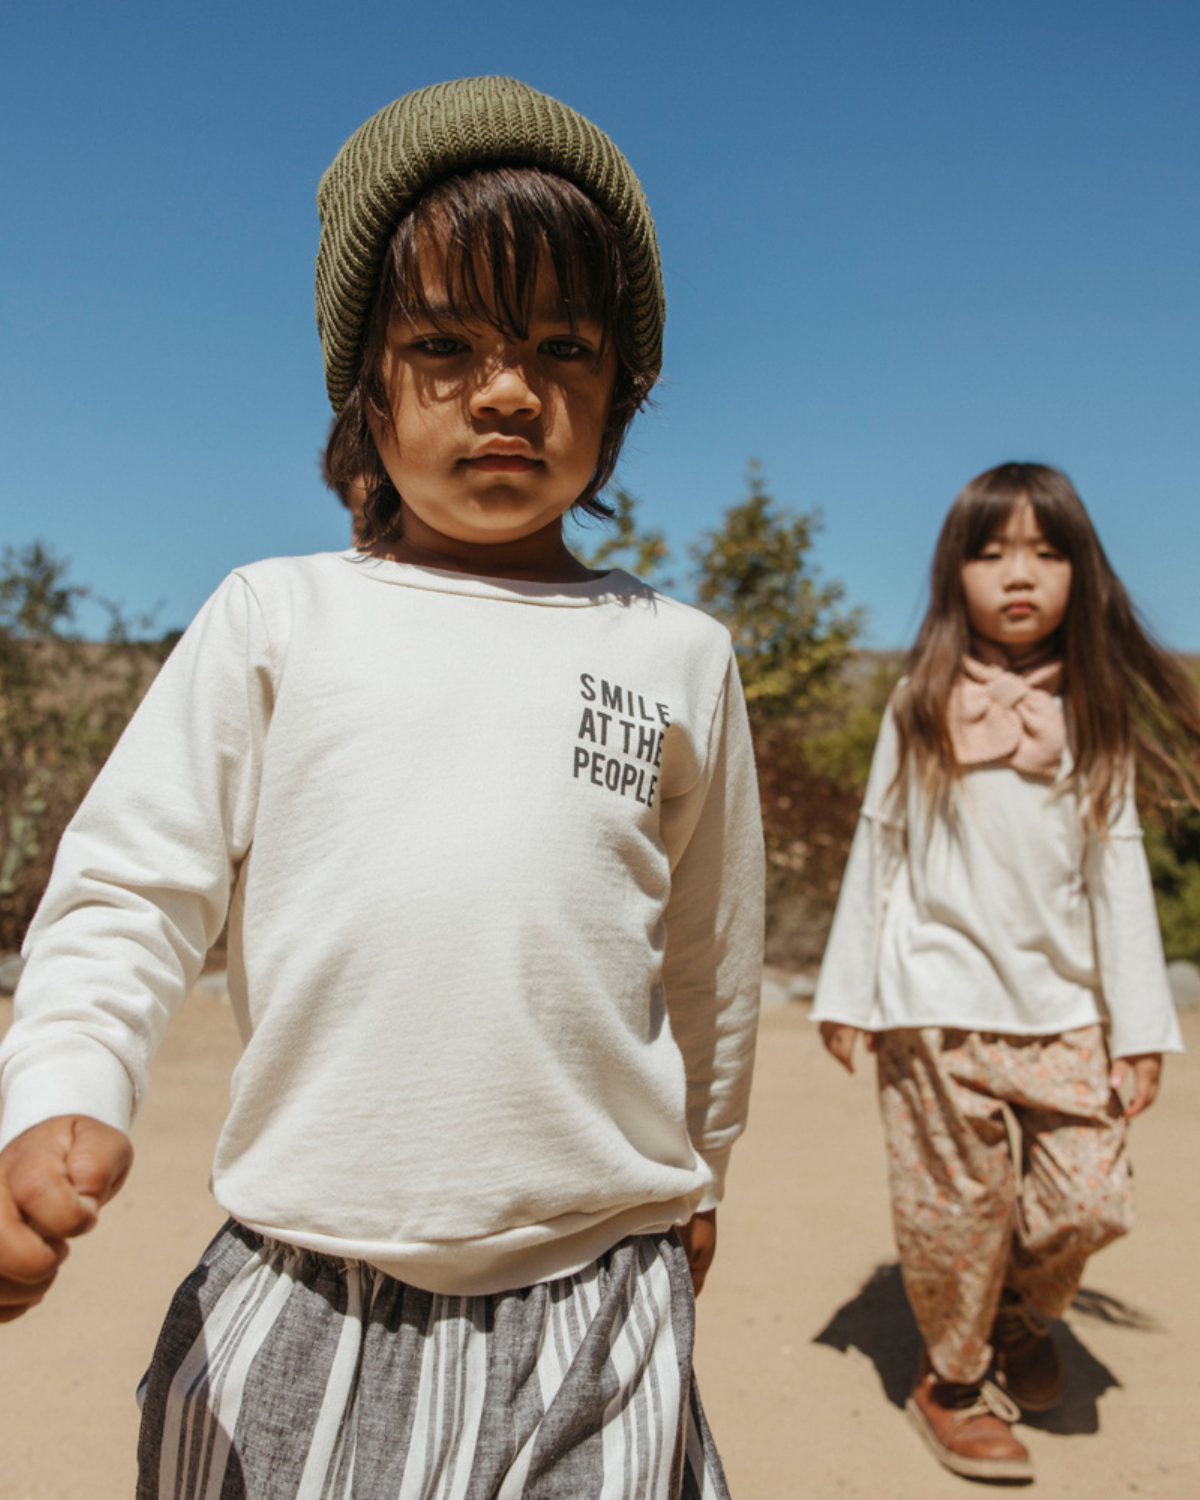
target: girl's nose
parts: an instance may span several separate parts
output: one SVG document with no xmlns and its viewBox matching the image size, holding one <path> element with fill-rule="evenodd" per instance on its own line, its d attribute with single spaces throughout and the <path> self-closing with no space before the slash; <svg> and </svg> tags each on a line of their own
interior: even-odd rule
<svg viewBox="0 0 1200 1500">
<path fill-rule="evenodd" d="M 1022 547 L 1015 547 L 1008 555 L 1005 571 L 1005 584 L 1010 587 L 1017 587 L 1027 585 L 1033 580 L 1032 555 L 1029 549 Z"/>
<path fill-rule="evenodd" d="M 489 415 L 534 417 L 541 413 L 542 404 L 539 396 L 527 377 L 521 363 L 510 358 L 497 361 L 483 376 L 470 397 L 470 408 L 473 416 Z"/>
</svg>

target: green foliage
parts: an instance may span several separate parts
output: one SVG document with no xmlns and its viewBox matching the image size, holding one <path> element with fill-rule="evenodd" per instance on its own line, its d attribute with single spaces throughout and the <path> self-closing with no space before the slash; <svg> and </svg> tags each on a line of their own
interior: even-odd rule
<svg viewBox="0 0 1200 1500">
<path fill-rule="evenodd" d="M 772 723 L 831 704 L 841 693 L 841 672 L 863 621 L 861 611 L 839 608 L 845 591 L 839 582 L 821 582 L 808 557 L 820 522 L 817 513 L 793 513 L 775 506 L 756 465 L 751 465 L 749 498 L 727 509 L 721 529 L 708 533 L 690 549 L 696 568 L 696 603 L 730 628 L 749 710 L 755 725 Z"/>
<path fill-rule="evenodd" d="M 846 701 L 827 723 L 817 726 L 803 737 L 802 754 L 809 768 L 839 788 L 861 797 L 866 785 L 877 738 L 887 704 L 898 677 L 898 668 L 890 662 L 880 662 L 874 666 L 864 688 L 848 685 Z"/>
<path fill-rule="evenodd" d="M 815 513 L 796 513 L 775 505 L 757 465 L 750 465 L 748 497 L 726 510 L 722 525 L 691 547 L 696 604 L 722 621 L 731 632 L 755 740 L 767 857 L 767 958 L 783 965 L 810 965 L 820 958 L 857 814 L 858 799 L 879 718 L 873 703 L 862 705 L 847 690 L 853 643 L 862 626 L 862 611 L 842 608 L 842 584 L 820 580 L 811 557 L 820 517 Z"/>
<path fill-rule="evenodd" d="M 1183 960 L 1200 964 L 1200 813 L 1190 807 L 1165 822 L 1156 817 L 1148 817 L 1144 824 L 1146 847 L 1167 960 Z"/>
<path fill-rule="evenodd" d="M 76 606 L 91 594 L 87 588 L 66 581 L 68 564 L 37 543 L 20 550 L 6 547 L 0 562 L 0 950 L 18 946 L 44 886 L 61 832 L 131 714 L 157 667 L 152 648 L 129 644 L 127 624 L 116 609 L 110 606 L 110 640 L 106 645 L 81 642 L 74 630 Z"/>
<path fill-rule="evenodd" d="M 658 529 L 644 529 L 639 522 L 637 513 L 639 501 L 628 490 L 619 488 L 604 497 L 615 509 L 615 516 L 606 534 L 597 544 L 589 547 L 583 538 L 574 538 L 572 548 L 587 567 L 598 569 L 619 566 L 647 581 L 653 581 L 661 588 L 671 588 L 671 581 L 659 575 L 670 552 L 664 534 Z"/>
</svg>

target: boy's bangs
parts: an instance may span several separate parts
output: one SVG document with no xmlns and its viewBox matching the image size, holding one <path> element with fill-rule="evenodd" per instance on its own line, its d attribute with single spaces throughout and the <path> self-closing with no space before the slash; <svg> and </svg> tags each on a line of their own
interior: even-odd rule
<svg viewBox="0 0 1200 1500">
<path fill-rule="evenodd" d="M 402 503 L 380 459 L 371 424 L 391 421 L 390 397 L 384 378 L 388 326 L 397 316 L 418 318 L 450 336 L 472 327 L 489 326 L 516 340 L 527 338 L 538 300 L 558 298 L 570 329 L 586 321 L 598 324 L 597 364 L 612 350 L 616 372 L 596 469 L 575 504 L 579 512 L 610 520 L 614 512 L 600 494 L 613 473 L 628 425 L 648 398 L 659 368 L 645 353 L 635 329 L 635 309 L 619 233 L 602 208 L 572 182 L 535 167 L 477 168 L 442 180 L 426 191 L 394 228 L 380 274 L 366 332 L 359 373 L 331 433 L 328 449 L 330 474 L 347 482 L 365 479 L 368 495 L 362 511 L 361 545 L 398 535 Z M 557 285 L 537 288 L 548 261 Z"/>
<path fill-rule="evenodd" d="M 531 168 L 499 168 L 449 179 L 432 189 L 402 223 L 392 242 L 394 309 L 442 327 L 451 322 L 492 326 L 510 337 L 527 338 L 538 289 L 538 275 L 548 257 L 558 283 L 558 292 L 571 327 L 583 320 L 598 322 L 603 332 L 602 348 L 616 332 L 613 326 L 620 299 L 621 260 L 613 231 L 595 204 L 569 182 Z"/>
</svg>

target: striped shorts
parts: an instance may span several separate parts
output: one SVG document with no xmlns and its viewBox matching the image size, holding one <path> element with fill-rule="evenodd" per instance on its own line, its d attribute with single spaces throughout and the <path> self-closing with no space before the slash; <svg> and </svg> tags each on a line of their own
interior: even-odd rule
<svg viewBox="0 0 1200 1500">
<path fill-rule="evenodd" d="M 675 1234 L 631 1236 L 575 1276 L 491 1296 L 453 1297 L 417 1290 L 363 1263 L 341 1261 L 275 1242 L 229 1221 L 173 1300 L 145 1382 L 137 1500 L 594 1500 L 728 1500 L 728 1492 L 691 1372 L 694 1308 L 686 1259 Z"/>
</svg>

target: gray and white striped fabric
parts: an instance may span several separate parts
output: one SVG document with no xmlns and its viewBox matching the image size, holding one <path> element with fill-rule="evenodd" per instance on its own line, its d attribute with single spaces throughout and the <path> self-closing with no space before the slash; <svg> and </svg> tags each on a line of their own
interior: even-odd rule
<svg viewBox="0 0 1200 1500">
<path fill-rule="evenodd" d="M 495 1296 L 447 1297 L 416 1290 L 364 1264 L 342 1262 L 265 1239 L 231 1220 L 175 1296 L 145 1383 L 137 1500 L 615 1500 L 729 1500 L 724 1478 L 691 1373 L 694 1312 L 685 1256 L 675 1235 L 631 1236 L 576 1276 Z"/>
</svg>

